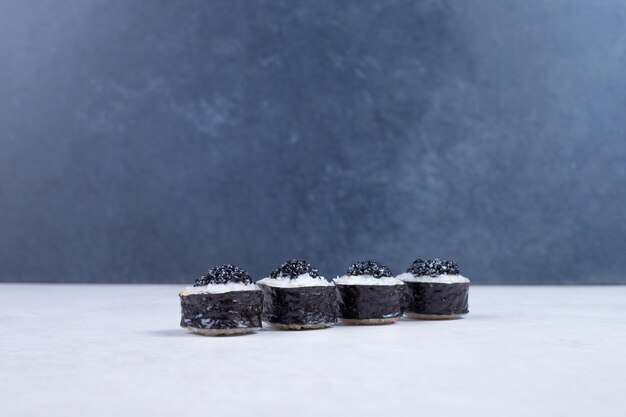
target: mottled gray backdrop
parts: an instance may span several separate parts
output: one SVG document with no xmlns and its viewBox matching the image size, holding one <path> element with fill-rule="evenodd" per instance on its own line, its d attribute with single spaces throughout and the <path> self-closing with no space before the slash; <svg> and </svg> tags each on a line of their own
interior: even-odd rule
<svg viewBox="0 0 626 417">
<path fill-rule="evenodd" d="M 287 257 L 306 257 L 328 276 L 339 274 L 353 261 L 371 257 L 385 262 L 399 273 L 416 257 L 443 257 L 457 260 L 466 275 L 481 283 L 541 283 L 626 282 L 626 15 L 626 1 L 477 0 L 473 1 L 114 1 L 106 0 L 46 1 L 0 0 L 0 281 L 135 282 L 190 282 L 215 263 L 236 263 L 246 268 L 258 279 Z"/>
</svg>

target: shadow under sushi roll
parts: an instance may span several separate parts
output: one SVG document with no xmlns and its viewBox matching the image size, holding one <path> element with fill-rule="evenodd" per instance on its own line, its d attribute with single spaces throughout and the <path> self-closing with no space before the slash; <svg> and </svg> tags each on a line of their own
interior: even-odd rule
<svg viewBox="0 0 626 417">
<path fill-rule="evenodd" d="M 259 280 L 257 284 L 263 292 L 263 308 L 262 319 L 275 328 L 289 330 L 318 329 L 329 327 L 335 324 L 337 320 L 337 309 L 335 289 L 335 285 L 319 275 L 318 271 L 307 262 L 303 260 L 292 259 L 284 263 L 273 271 L 269 277 Z"/>
<path fill-rule="evenodd" d="M 354 264 L 348 268 L 347 274 L 334 280 L 337 289 L 340 320 L 347 324 L 362 325 L 387 324 L 395 322 L 402 316 L 403 308 L 403 282 L 393 277 L 388 267 L 375 261 L 362 261 Z"/>
<path fill-rule="evenodd" d="M 405 314 L 408 318 L 428 320 L 457 319 L 468 313 L 468 296 L 470 280 L 460 275 L 459 267 L 455 262 L 437 259 L 417 259 L 406 272 L 396 277 L 405 283 Z"/>
<path fill-rule="evenodd" d="M 221 265 L 213 268 L 203 277 L 197 280 L 193 287 L 189 287 L 180 292 L 181 310 L 181 327 L 198 334 L 209 336 L 237 335 L 254 332 L 262 327 L 261 316 L 263 295 L 260 289 L 253 283 L 246 271 L 235 266 L 229 265 Z"/>
</svg>

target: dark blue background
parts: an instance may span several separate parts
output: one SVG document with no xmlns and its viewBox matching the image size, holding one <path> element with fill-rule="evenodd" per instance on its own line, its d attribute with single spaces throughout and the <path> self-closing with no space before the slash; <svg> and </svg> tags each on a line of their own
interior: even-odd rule
<svg viewBox="0 0 626 417">
<path fill-rule="evenodd" d="M 0 281 L 141 282 L 190 282 L 212 265 L 227 262 L 244 266 L 258 279 L 287 257 L 306 257 L 328 276 L 342 273 L 350 262 L 368 257 L 383 260 L 399 273 L 416 257 L 443 257 L 458 260 L 465 275 L 484 283 L 541 283 L 626 282 L 626 3 L 619 1 L 266 1 L 0 1 Z"/>
</svg>

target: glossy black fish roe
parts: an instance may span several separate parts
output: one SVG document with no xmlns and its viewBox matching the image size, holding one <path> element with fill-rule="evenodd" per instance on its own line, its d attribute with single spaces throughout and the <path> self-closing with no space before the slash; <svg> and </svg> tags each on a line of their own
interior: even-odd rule
<svg viewBox="0 0 626 417">
<path fill-rule="evenodd" d="M 458 275 L 460 272 L 459 267 L 455 262 L 446 260 L 436 259 L 416 259 L 413 263 L 406 271 L 416 276 L 428 276 L 435 277 L 439 275 Z"/>
<path fill-rule="evenodd" d="M 292 259 L 285 262 L 279 267 L 273 270 L 270 275 L 271 278 L 286 277 L 292 278 L 296 278 L 301 275 L 307 273 L 315 278 L 319 276 L 318 270 L 312 267 L 306 260 L 296 259 Z"/>
<path fill-rule="evenodd" d="M 211 284 L 242 283 L 249 284 L 252 282 L 251 278 L 246 271 L 236 266 L 226 264 L 213 267 L 202 277 L 196 280 L 194 286 L 201 286 Z"/>
<path fill-rule="evenodd" d="M 364 275 L 370 275 L 376 278 L 387 277 L 391 277 L 392 274 L 389 268 L 385 265 L 381 263 L 375 261 L 369 260 L 357 262 L 348 268 L 347 275 L 353 276 Z"/>
</svg>

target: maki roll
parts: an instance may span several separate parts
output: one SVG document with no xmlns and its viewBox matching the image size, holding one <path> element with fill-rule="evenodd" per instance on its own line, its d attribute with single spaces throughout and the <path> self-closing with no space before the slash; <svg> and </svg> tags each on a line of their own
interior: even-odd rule
<svg viewBox="0 0 626 417">
<path fill-rule="evenodd" d="M 228 335 L 250 333 L 262 327 L 261 319 L 262 303 L 263 296 L 261 290 L 254 284 L 245 270 L 231 265 L 220 265 L 209 270 L 207 274 L 196 281 L 193 287 L 188 287 L 179 294 L 181 305 L 181 327 L 198 334 L 207 335 Z"/>
<path fill-rule="evenodd" d="M 406 272 L 396 277 L 405 282 L 405 315 L 410 318 L 430 320 L 437 319 L 452 319 L 457 318 L 469 312 L 468 307 L 468 293 L 470 280 L 460 275 L 459 267 L 455 262 L 437 259 L 416 259 Z"/>
<path fill-rule="evenodd" d="M 279 267 L 272 271 L 269 277 L 260 280 L 256 282 L 264 294 L 262 319 L 275 327 L 281 329 L 295 330 L 306 329 L 318 329 L 332 326 L 337 320 L 337 313 L 335 285 L 319 275 L 318 270 L 314 268 L 305 260 L 293 259 L 285 262 Z"/>
<path fill-rule="evenodd" d="M 378 262 L 368 260 L 356 263 L 348 268 L 347 274 L 334 280 L 337 289 L 339 310 L 339 316 L 343 322 L 350 324 L 363 325 L 392 323 L 396 321 L 402 316 L 403 308 L 403 290 L 404 284 L 401 280 L 394 278 L 388 267 Z"/>
</svg>

